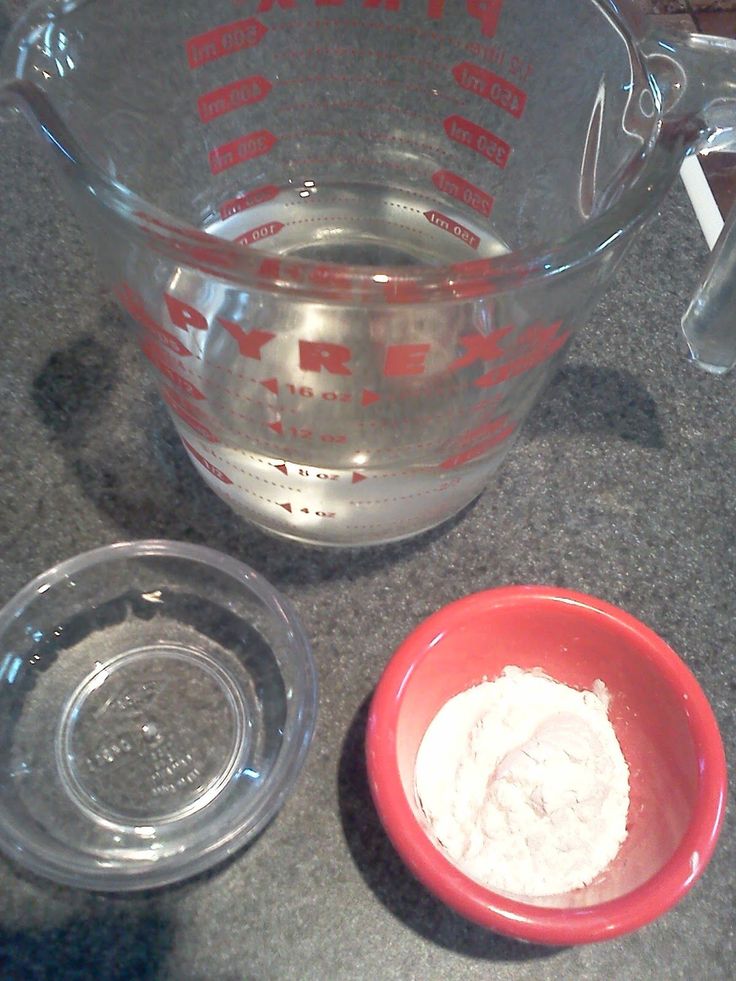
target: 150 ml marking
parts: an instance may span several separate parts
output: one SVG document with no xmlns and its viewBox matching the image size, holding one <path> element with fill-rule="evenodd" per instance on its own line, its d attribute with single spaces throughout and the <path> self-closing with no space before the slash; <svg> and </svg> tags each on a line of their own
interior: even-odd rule
<svg viewBox="0 0 736 981">
<path fill-rule="evenodd" d="M 516 118 L 521 118 L 526 104 L 527 97 L 525 92 L 502 77 L 481 67 L 466 61 L 453 66 L 452 73 L 458 85 L 465 90 L 473 93 L 497 106 Z"/>
<path fill-rule="evenodd" d="M 277 142 L 277 138 L 268 130 L 262 130 L 249 133 L 219 146 L 209 152 L 209 164 L 212 174 L 216 175 L 227 169 L 238 164 L 268 153 Z"/>
<path fill-rule="evenodd" d="M 200 119 L 206 123 L 236 109 L 256 103 L 262 100 L 268 95 L 272 88 L 270 81 L 259 75 L 255 75 L 240 79 L 213 90 L 200 96 L 197 103 Z"/>
<path fill-rule="evenodd" d="M 262 187 L 254 189 L 246 193 L 224 201 L 220 206 L 219 210 L 221 218 L 225 219 L 255 206 L 266 202 L 273 199 L 280 193 L 279 188 L 274 185 L 265 185 Z"/>
<path fill-rule="evenodd" d="M 220 58 L 258 45 L 269 29 L 255 17 L 219 26 L 209 31 L 191 38 L 185 42 L 189 68 L 195 69 Z"/>
<path fill-rule="evenodd" d="M 506 168 L 511 152 L 511 146 L 491 131 L 483 128 L 461 116 L 454 114 L 444 120 L 444 128 L 447 135 L 451 140 L 466 146 L 478 153 L 500 168 Z"/>
<path fill-rule="evenodd" d="M 480 243 L 480 238 L 460 223 L 433 209 L 423 213 L 425 218 L 433 225 L 451 234 L 455 237 L 466 243 L 471 249 L 477 249 Z"/>
</svg>

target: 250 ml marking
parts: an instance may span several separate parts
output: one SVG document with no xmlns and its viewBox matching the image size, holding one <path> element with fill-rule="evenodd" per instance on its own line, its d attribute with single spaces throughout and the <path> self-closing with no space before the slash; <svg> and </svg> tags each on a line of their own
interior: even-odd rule
<svg viewBox="0 0 736 981">
<path fill-rule="evenodd" d="M 490 216 L 494 200 L 492 196 L 458 175 L 446 169 L 442 169 L 435 172 L 432 176 L 432 183 L 442 192 L 464 203 L 486 217 Z"/>
</svg>

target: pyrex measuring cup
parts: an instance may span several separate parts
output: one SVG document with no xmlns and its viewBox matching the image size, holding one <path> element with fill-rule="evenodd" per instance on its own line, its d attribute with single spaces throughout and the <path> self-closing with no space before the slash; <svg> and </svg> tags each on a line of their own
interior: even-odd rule
<svg viewBox="0 0 736 981">
<path fill-rule="evenodd" d="M 403 538 L 437 524 L 477 496 L 497 468 L 637 227 L 653 212 L 687 154 L 707 145 L 717 148 L 732 140 L 736 44 L 708 37 L 654 35 L 620 3 L 598 0 L 229 0 L 86 0 L 33 7 L 5 45 L 1 98 L 6 116 L 26 112 L 50 147 L 74 207 L 91 233 L 104 274 L 132 320 L 188 454 L 201 475 L 236 511 L 273 533 L 317 544 L 361 544 Z M 721 291 L 734 262 L 728 224 L 713 272 L 691 312 L 694 354 L 719 370 L 732 364 L 736 342 L 709 293 Z"/>
</svg>

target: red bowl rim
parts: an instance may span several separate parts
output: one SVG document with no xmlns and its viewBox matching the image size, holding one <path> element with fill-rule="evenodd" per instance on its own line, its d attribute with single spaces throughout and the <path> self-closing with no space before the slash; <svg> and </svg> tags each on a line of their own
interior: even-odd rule
<svg viewBox="0 0 736 981">
<path fill-rule="evenodd" d="M 531 942 L 555 945 L 581 944 L 605 940 L 639 929 L 678 903 L 697 881 L 713 855 L 724 817 L 727 789 L 726 760 L 718 725 L 707 698 L 692 672 L 662 638 L 625 611 L 597 598 L 576 591 L 536 585 L 499 587 L 475 593 L 447 605 L 422 622 L 401 644 L 383 672 L 372 699 L 366 733 L 366 757 L 371 794 L 387 834 L 411 872 L 442 901 L 467 918 L 494 931 Z M 701 791 L 698 806 L 677 850 L 657 874 L 624 896 L 598 905 L 568 909 L 536 906 L 491 891 L 464 875 L 437 849 L 417 819 L 402 789 L 395 749 L 397 723 L 404 687 L 416 666 L 441 636 L 455 628 L 478 610 L 553 601 L 578 606 L 584 615 L 602 614 L 631 632 L 671 686 L 687 697 L 687 717 L 700 762 Z"/>
</svg>

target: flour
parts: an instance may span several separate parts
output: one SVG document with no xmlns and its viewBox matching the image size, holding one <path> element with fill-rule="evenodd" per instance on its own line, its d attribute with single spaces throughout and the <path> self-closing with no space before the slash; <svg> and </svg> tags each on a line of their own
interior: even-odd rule
<svg viewBox="0 0 736 981">
<path fill-rule="evenodd" d="M 450 699 L 432 720 L 421 743 L 415 767 L 415 791 L 432 833 L 449 857 L 467 875 L 493 889 L 533 897 L 564 893 L 590 883 L 613 860 L 625 838 L 629 798 L 628 767 L 607 714 L 608 695 L 601 681 L 584 693 L 551 680 L 538 669 L 532 672 L 509 666 L 494 682 L 484 682 Z"/>
</svg>

